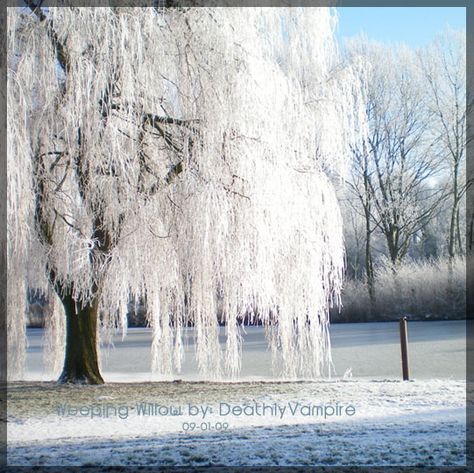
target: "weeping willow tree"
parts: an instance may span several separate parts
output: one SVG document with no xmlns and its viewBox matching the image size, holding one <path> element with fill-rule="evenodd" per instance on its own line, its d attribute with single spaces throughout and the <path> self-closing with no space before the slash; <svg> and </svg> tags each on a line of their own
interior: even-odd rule
<svg viewBox="0 0 474 473">
<path fill-rule="evenodd" d="M 351 69 L 340 68 L 333 32 L 336 17 L 330 8 L 285 9 L 281 8 L 40 8 L 30 3 L 30 9 L 8 9 L 8 301 L 9 377 L 19 377 L 24 363 L 26 290 L 54 293 L 54 309 L 46 321 L 52 366 L 60 372 L 59 382 L 103 383 L 98 358 L 99 343 L 117 330 L 126 332 L 128 300 L 146 299 L 147 320 L 153 331 L 152 370 L 164 376 L 179 372 L 183 356 L 182 333 L 185 326 L 194 325 L 196 356 L 200 371 L 208 378 L 237 375 L 240 368 L 242 320 L 264 324 L 278 374 L 287 377 L 320 377 L 331 370 L 328 308 L 339 303 L 344 255 L 340 213 L 328 173 L 343 173 L 350 143 L 356 140 L 363 108 Z M 219 322 L 225 323 L 226 348 L 219 347 Z"/>
</svg>

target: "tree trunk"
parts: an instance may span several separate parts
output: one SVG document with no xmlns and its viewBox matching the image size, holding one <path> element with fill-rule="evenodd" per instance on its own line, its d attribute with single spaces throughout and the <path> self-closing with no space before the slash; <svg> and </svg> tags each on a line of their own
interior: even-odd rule
<svg viewBox="0 0 474 473">
<path fill-rule="evenodd" d="M 464 253 L 464 248 L 463 248 L 461 232 L 460 225 L 460 212 L 459 205 L 456 212 L 456 227 L 457 239 L 459 254 L 461 257 Z"/>
<path fill-rule="evenodd" d="M 467 236 L 466 249 L 468 255 L 471 256 L 472 253 L 474 249 L 474 212 L 471 212 L 470 218 L 469 221 L 469 227 L 467 232 Z"/>
<path fill-rule="evenodd" d="M 397 239 L 395 235 L 393 230 L 389 230 L 391 231 L 386 235 L 387 245 L 389 252 L 390 259 L 394 269 L 395 268 L 400 264 L 400 259 L 399 248 L 397 243 Z"/>
<path fill-rule="evenodd" d="M 449 231 L 448 248 L 448 255 L 450 259 L 453 259 L 455 255 L 455 246 L 456 238 L 455 234 L 456 222 L 456 217 L 457 203 L 455 202 L 451 210 L 450 225 Z"/>
<path fill-rule="evenodd" d="M 455 254 L 456 236 L 456 217 L 458 210 L 459 205 L 458 188 L 458 172 L 459 162 L 455 159 L 454 167 L 453 180 L 453 203 L 451 211 L 450 226 L 449 233 L 448 254 L 450 259 L 454 258 Z"/>
<path fill-rule="evenodd" d="M 59 295 L 64 306 L 66 317 L 66 350 L 63 370 L 58 382 L 63 383 L 92 384 L 103 384 L 104 381 L 100 373 L 98 363 L 97 340 L 98 306 L 97 296 L 92 303 L 89 303 L 83 307 L 73 299 L 72 294 L 68 293 Z"/>
<path fill-rule="evenodd" d="M 368 319 L 371 320 L 375 307 L 375 299 L 374 276 L 373 261 L 372 257 L 371 244 L 371 232 L 367 225 L 366 238 L 366 252 L 365 257 L 366 271 L 367 283 L 369 298 L 370 305 L 369 306 L 369 315 Z"/>
</svg>

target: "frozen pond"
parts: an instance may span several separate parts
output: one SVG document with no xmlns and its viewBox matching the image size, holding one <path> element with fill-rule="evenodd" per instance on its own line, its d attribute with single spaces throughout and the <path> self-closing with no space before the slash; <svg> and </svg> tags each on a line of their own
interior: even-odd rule
<svg viewBox="0 0 474 473">
<path fill-rule="evenodd" d="M 399 330 L 397 322 L 378 323 L 336 324 L 331 326 L 332 355 L 337 378 L 344 377 L 386 379 L 399 379 L 401 374 Z M 410 376 L 415 379 L 465 379 L 466 345 L 466 321 L 430 321 L 428 322 L 408 322 Z M 102 363 L 102 371 L 105 381 L 143 381 L 160 379 L 150 375 L 150 363 L 151 330 L 144 328 L 131 328 L 123 342 L 120 333 L 115 338 L 113 348 L 103 350 Z M 267 347 L 262 327 L 246 327 L 244 337 L 241 380 L 264 379 L 272 379 L 271 362 L 271 354 Z M 52 380 L 56 375 L 45 370 L 43 364 L 43 329 L 28 329 L 28 340 L 27 365 L 25 378 L 31 380 Z M 185 338 L 185 356 L 182 372 L 174 377 L 187 380 L 199 379 L 194 354 L 192 329 L 188 329 Z M 222 330 L 222 343 L 225 338 Z"/>
</svg>

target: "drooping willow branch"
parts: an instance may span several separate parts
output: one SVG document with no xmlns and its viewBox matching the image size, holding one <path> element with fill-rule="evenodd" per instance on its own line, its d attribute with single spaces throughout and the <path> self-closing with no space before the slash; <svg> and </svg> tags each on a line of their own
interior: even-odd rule
<svg viewBox="0 0 474 473">
<path fill-rule="evenodd" d="M 60 42 L 57 34 L 54 28 L 53 23 L 45 14 L 41 8 L 42 1 L 38 4 L 33 3 L 29 0 L 25 0 L 26 4 L 37 17 L 40 20 L 38 21 L 47 23 L 47 27 L 46 27 L 48 35 L 56 52 L 56 57 L 59 64 L 65 73 L 69 72 L 70 66 L 70 58 L 67 50 L 64 45 Z"/>
<path fill-rule="evenodd" d="M 200 371 L 215 376 L 239 372 L 239 325 L 245 312 L 253 311 L 254 320 L 273 327 L 271 344 L 282 357 L 285 376 L 319 376 L 328 366 L 327 307 L 339 298 L 343 258 L 342 231 L 334 190 L 323 170 L 341 170 L 347 157 L 345 146 L 351 134 L 340 130 L 360 130 L 351 123 L 362 115 L 352 112 L 354 84 L 346 76 L 327 81 L 337 61 L 328 9 L 310 9 L 306 15 L 295 15 L 295 9 L 200 9 L 156 11 L 152 9 L 44 8 L 35 0 L 28 3 L 33 21 L 10 9 L 9 46 L 13 52 L 8 97 L 15 112 L 9 117 L 12 133 L 10 156 L 29 177 L 11 172 L 13 207 L 20 208 L 13 226 L 21 230 L 36 211 L 35 228 L 25 239 L 23 255 L 36 253 L 38 241 L 35 231 L 45 243 L 38 252 L 33 276 L 17 273 L 33 287 L 46 288 L 44 269 L 77 304 L 98 303 L 105 334 L 112 326 L 126 328 L 128 298 L 147 299 L 147 318 L 154 329 L 153 368 L 162 373 L 179 372 L 181 328 L 193 323 L 197 328 L 196 355 Z M 217 321 L 227 323 L 227 348 L 220 350 Z M 329 99 L 307 106 L 313 96 Z M 32 177 L 36 187 L 19 185 Z M 16 269 L 25 261 L 13 255 Z"/>
</svg>

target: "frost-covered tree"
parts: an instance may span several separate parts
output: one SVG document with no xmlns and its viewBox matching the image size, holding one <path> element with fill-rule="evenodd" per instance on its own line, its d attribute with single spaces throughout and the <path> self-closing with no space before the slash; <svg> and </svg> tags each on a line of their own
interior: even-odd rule
<svg viewBox="0 0 474 473">
<path fill-rule="evenodd" d="M 328 308 L 339 302 L 343 265 L 342 225 L 335 195 L 325 171 L 342 172 L 348 155 L 348 144 L 357 138 L 354 124 L 362 115 L 352 70 L 340 67 L 333 32 L 335 17 L 331 9 L 199 8 L 175 9 L 135 8 L 39 8 L 30 3 L 30 10 L 8 9 L 8 323 L 10 376 L 17 377 L 22 365 L 25 340 L 25 295 L 28 287 L 45 293 L 50 285 L 56 294 L 55 310 L 47 322 L 55 367 L 65 354 L 60 382 L 102 383 L 98 359 L 98 342 L 119 327 L 125 332 L 128 298 L 147 298 L 147 320 L 153 329 L 152 370 L 165 375 L 179 371 L 182 357 L 181 329 L 189 324 L 195 325 L 197 365 L 206 376 L 235 375 L 239 369 L 242 318 L 264 323 L 279 371 L 285 376 L 321 376 L 329 370 Z M 221 351 L 218 339 L 218 312 L 225 323 L 226 347 Z"/>
<path fill-rule="evenodd" d="M 367 103 L 367 116 L 369 124 L 369 135 L 367 141 L 352 150 L 354 156 L 350 186 L 358 200 L 367 225 L 367 242 L 370 249 L 370 237 L 375 228 L 384 235 L 390 261 L 398 266 L 407 253 L 413 238 L 437 212 L 440 204 L 446 196 L 446 190 L 442 185 L 430 186 L 430 181 L 439 176 L 442 168 L 442 156 L 438 148 L 432 123 L 432 114 L 427 104 L 426 84 L 418 66 L 416 53 L 405 46 L 385 45 L 359 38 L 348 43 L 349 54 L 352 60 L 366 61 L 369 67 L 361 70 L 361 78 L 368 90 Z M 369 281 L 373 276 L 373 271 L 368 263 L 367 274 Z"/>
<path fill-rule="evenodd" d="M 448 250 L 449 257 L 453 259 L 456 254 L 463 254 L 464 233 L 461 228 L 463 204 L 463 200 L 469 183 L 466 178 L 465 167 L 465 158 L 467 142 L 466 127 L 467 107 L 468 103 L 466 93 L 466 35 L 464 31 L 446 30 L 435 39 L 428 47 L 419 51 L 418 56 L 423 75 L 428 91 L 428 105 L 433 117 L 433 130 L 437 146 L 443 155 L 449 175 L 450 213 L 449 217 Z M 469 99 L 469 107 L 472 108 L 472 99 Z"/>
</svg>

